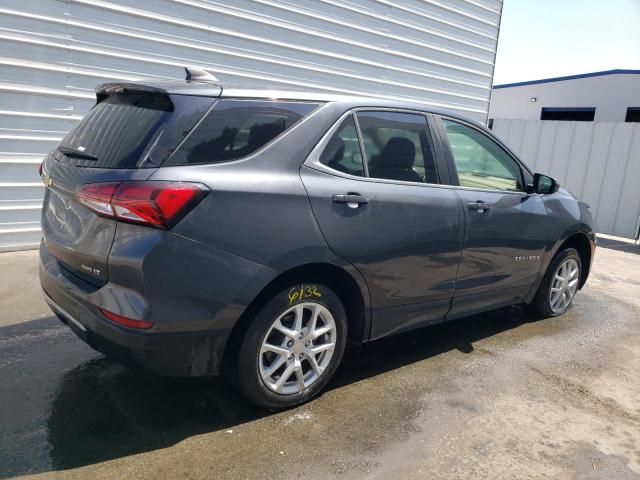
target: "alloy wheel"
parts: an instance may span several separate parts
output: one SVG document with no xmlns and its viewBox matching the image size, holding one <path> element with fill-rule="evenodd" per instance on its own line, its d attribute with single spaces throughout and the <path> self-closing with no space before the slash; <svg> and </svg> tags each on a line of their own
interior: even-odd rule
<svg viewBox="0 0 640 480">
<path fill-rule="evenodd" d="M 262 341 L 258 363 L 260 376 L 265 385 L 271 390 L 277 393 L 287 395 L 297 394 L 317 382 L 329 365 L 335 349 L 337 332 L 335 321 L 329 310 L 319 303 L 305 302 L 289 308 L 274 321 Z"/>
<path fill-rule="evenodd" d="M 579 266 L 576 260 L 572 258 L 568 258 L 558 266 L 553 278 L 549 295 L 549 305 L 552 312 L 556 314 L 562 313 L 568 306 L 571 302 L 577 290 L 579 279 Z"/>
</svg>

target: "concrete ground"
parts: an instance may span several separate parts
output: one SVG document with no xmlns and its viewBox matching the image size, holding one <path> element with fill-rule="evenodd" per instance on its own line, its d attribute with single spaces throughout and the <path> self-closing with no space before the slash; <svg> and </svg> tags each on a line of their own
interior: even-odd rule
<svg viewBox="0 0 640 480">
<path fill-rule="evenodd" d="M 232 391 L 223 379 L 161 379 L 135 373 L 93 352 L 49 314 L 37 286 L 36 253 L 0 254 L 0 478 L 29 475 L 35 478 L 155 478 L 301 478 L 548 479 L 615 480 L 640 479 L 640 248 L 604 241 L 605 248 L 599 248 L 591 278 L 566 316 L 553 319 L 534 319 L 517 307 L 477 316 L 373 343 L 347 360 L 325 394 L 311 403 L 276 415 L 256 409 Z"/>
</svg>

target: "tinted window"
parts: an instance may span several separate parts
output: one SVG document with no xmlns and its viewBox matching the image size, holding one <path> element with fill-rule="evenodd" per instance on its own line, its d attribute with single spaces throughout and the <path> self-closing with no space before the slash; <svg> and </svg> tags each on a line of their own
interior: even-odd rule
<svg viewBox="0 0 640 480">
<path fill-rule="evenodd" d="M 362 136 L 369 173 L 369 177 L 404 181 L 437 183 L 437 177 L 430 145 L 427 134 L 427 126 L 426 119 L 423 115 L 391 112 L 359 112 L 357 116 Z"/>
<path fill-rule="evenodd" d="M 574 121 L 593 121 L 595 114 L 595 108 L 555 108 L 543 107 L 541 110 L 540 120 Z"/>
<path fill-rule="evenodd" d="M 341 124 L 327 144 L 320 157 L 320 162 L 325 165 L 336 170 L 353 175 L 360 176 L 364 176 L 364 171 L 361 152 L 355 122 L 350 114 Z"/>
<path fill-rule="evenodd" d="M 213 103 L 213 99 L 204 97 L 171 96 L 142 93 L 109 96 L 97 104 L 61 142 L 55 158 L 86 167 L 117 168 L 137 168 L 158 166 L 171 154 L 173 150 Z"/>
<path fill-rule="evenodd" d="M 628 107 L 626 113 L 625 122 L 640 122 L 640 107 Z"/>
<path fill-rule="evenodd" d="M 237 100 L 219 100 L 203 121 L 198 125 L 170 161 L 171 165 L 180 164 L 214 163 L 238 159 L 253 153 L 289 128 L 299 120 L 317 107 L 317 103 Z"/>
<path fill-rule="evenodd" d="M 487 189 L 502 190 L 523 191 L 522 173 L 519 166 L 500 146 L 480 131 L 462 124 L 448 120 L 443 120 L 444 125 L 461 186 Z"/>
</svg>

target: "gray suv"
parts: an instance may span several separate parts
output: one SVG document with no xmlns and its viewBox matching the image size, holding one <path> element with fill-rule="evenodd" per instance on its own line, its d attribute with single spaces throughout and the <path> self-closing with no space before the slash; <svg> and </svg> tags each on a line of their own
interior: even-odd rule
<svg viewBox="0 0 640 480">
<path fill-rule="evenodd" d="M 207 376 L 224 372 L 249 399 L 266 408 L 285 408 L 306 401 L 321 391 L 339 366 L 348 341 L 355 344 L 513 304 L 530 304 L 543 316 L 563 315 L 587 278 L 596 246 L 589 207 L 558 187 L 554 178 L 534 173 L 507 147 L 479 123 L 421 104 L 370 98 L 334 97 L 312 93 L 224 88 L 208 73 L 187 68 L 187 81 L 160 83 L 112 83 L 97 87 L 97 104 L 44 160 L 41 175 L 46 187 L 42 218 L 43 238 L 40 250 L 40 279 L 47 301 L 56 315 L 93 348 L 124 363 L 166 376 Z"/>
</svg>

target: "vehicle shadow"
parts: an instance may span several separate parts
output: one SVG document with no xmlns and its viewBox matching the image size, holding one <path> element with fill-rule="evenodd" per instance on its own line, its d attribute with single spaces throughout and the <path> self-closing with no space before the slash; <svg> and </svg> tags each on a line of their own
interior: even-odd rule
<svg viewBox="0 0 640 480">
<path fill-rule="evenodd" d="M 636 254 L 640 254 L 640 244 L 635 244 L 633 243 L 599 237 L 597 242 L 598 248 L 605 248 L 623 252 Z"/>
<path fill-rule="evenodd" d="M 200 379 L 166 379 L 138 373 L 102 357 L 95 357 L 72 369 L 62 376 L 50 401 L 46 426 L 51 465 L 36 465 L 14 466 L 11 475 L 73 468 L 167 447 L 195 435 L 229 429 L 233 427 L 271 414 L 252 405 L 232 389 L 224 378 Z M 334 389 L 455 349 L 468 353 L 473 351 L 473 342 L 536 320 L 520 308 L 513 307 L 410 332 L 367 344 L 357 353 L 349 353 L 329 388 Z"/>
<path fill-rule="evenodd" d="M 415 330 L 386 338 L 363 345 L 362 350 L 349 352 L 335 378 L 331 383 L 329 388 L 336 388 L 397 369 L 409 364 L 427 359 L 451 350 L 456 350 L 468 354 L 474 351 L 473 343 L 480 340 L 540 319 L 528 310 L 519 306 L 514 306 Z"/>
</svg>

